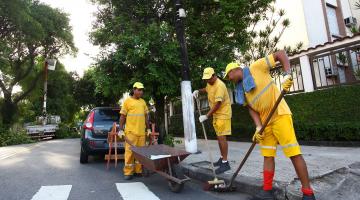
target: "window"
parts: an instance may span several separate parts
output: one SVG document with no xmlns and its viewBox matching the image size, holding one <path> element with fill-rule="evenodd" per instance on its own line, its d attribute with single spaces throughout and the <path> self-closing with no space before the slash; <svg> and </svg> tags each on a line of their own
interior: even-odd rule
<svg viewBox="0 0 360 200">
<path fill-rule="evenodd" d="M 326 7 L 328 23 L 329 27 L 330 35 L 333 36 L 339 36 L 340 34 L 339 27 L 337 19 L 336 8 L 328 5 Z M 334 37 L 333 38 L 334 40 Z"/>
</svg>

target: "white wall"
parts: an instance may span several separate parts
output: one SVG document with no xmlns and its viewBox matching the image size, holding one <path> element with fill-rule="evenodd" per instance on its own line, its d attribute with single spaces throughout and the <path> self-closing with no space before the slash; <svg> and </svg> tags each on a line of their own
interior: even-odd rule
<svg viewBox="0 0 360 200">
<path fill-rule="evenodd" d="M 342 11 L 344 19 L 349 17 L 354 15 L 353 14 L 353 13 L 351 9 L 351 2 L 348 0 L 340 0 L 342 9 Z M 352 34 L 349 28 L 346 28 L 346 35 L 351 36 L 349 35 L 353 35 Z M 358 20 L 360 20 L 359 18 Z"/>
<path fill-rule="evenodd" d="M 306 29 L 307 29 L 305 21 L 305 17 L 302 4 L 302 0 L 276 0 L 275 7 L 275 8 L 280 9 L 284 9 L 286 13 L 285 17 L 289 19 L 290 21 L 290 27 L 286 29 L 278 45 L 277 44 L 278 48 L 281 48 L 286 45 L 289 46 L 295 46 L 298 42 L 303 42 L 304 46 L 304 48 L 308 48 L 309 41 Z"/>
<path fill-rule="evenodd" d="M 309 41 L 309 43 L 308 47 L 313 47 L 319 44 L 322 44 L 328 41 L 324 15 L 323 12 L 322 4 L 320 0 L 304 0 L 302 1 L 303 5 L 303 9 L 305 14 L 305 19 Z"/>
<path fill-rule="evenodd" d="M 359 25 L 360 23 L 360 10 L 355 7 L 355 3 L 359 0 L 348 0 L 351 7 L 352 14 L 356 19 L 357 17 L 358 23 Z"/>
</svg>

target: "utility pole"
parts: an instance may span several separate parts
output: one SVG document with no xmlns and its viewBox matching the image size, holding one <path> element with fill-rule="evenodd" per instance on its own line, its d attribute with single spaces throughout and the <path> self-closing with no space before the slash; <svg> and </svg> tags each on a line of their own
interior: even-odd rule
<svg viewBox="0 0 360 200">
<path fill-rule="evenodd" d="M 193 153 L 197 153 L 197 142 L 195 125 L 194 110 L 194 106 L 192 92 L 190 77 L 189 61 L 188 56 L 186 43 L 185 38 L 185 32 L 184 25 L 182 20 L 186 17 L 186 13 L 182 5 L 181 0 L 175 0 L 176 16 L 176 32 L 178 40 L 180 45 L 181 57 L 182 68 L 181 72 L 182 76 L 181 89 L 181 94 L 183 117 L 184 134 L 185 144 L 185 148 L 187 152 Z"/>
<path fill-rule="evenodd" d="M 46 125 L 47 123 L 47 113 L 46 109 L 47 105 L 47 90 L 48 70 L 55 70 L 56 62 L 56 60 L 54 59 L 45 59 L 44 70 L 44 94 L 43 111 L 43 125 Z"/>
</svg>

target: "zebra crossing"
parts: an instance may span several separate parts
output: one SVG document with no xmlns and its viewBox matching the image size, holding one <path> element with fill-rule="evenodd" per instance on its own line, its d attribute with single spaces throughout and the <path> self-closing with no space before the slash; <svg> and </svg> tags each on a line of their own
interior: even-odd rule
<svg viewBox="0 0 360 200">
<path fill-rule="evenodd" d="M 144 199 L 149 200 L 160 200 L 160 198 L 158 197 L 151 191 L 148 188 L 144 183 L 140 182 L 133 182 L 129 183 L 115 183 L 115 185 L 119 195 L 119 199 L 128 200 L 140 200 Z M 72 185 L 56 185 L 52 186 L 41 186 L 39 190 L 35 193 L 31 200 L 66 200 L 69 198 L 71 190 L 72 190 Z"/>
</svg>

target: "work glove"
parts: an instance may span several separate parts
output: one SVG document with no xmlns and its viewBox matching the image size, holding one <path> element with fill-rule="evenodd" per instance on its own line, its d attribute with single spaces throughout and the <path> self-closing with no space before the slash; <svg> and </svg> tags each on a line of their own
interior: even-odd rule
<svg viewBox="0 0 360 200">
<path fill-rule="evenodd" d="M 195 99 L 197 99 L 199 96 L 199 90 L 195 90 L 192 94 Z"/>
<path fill-rule="evenodd" d="M 199 118 L 200 123 L 202 123 L 208 119 L 207 115 L 201 115 Z"/>
<path fill-rule="evenodd" d="M 290 74 L 286 74 L 284 77 L 284 81 L 282 82 L 282 86 L 283 90 L 286 90 L 284 91 L 289 92 L 290 89 L 293 84 L 293 80 L 291 75 Z"/>
<path fill-rule="evenodd" d="M 117 134 L 120 139 L 124 138 L 125 135 L 123 130 L 119 130 Z"/>
<path fill-rule="evenodd" d="M 147 129 L 147 137 L 149 137 L 150 136 L 152 132 L 151 129 Z"/>
<path fill-rule="evenodd" d="M 262 127 L 256 127 L 256 130 L 253 136 L 252 141 L 258 143 L 262 141 L 263 141 L 264 137 L 264 136 L 260 134 L 260 131 Z"/>
</svg>

